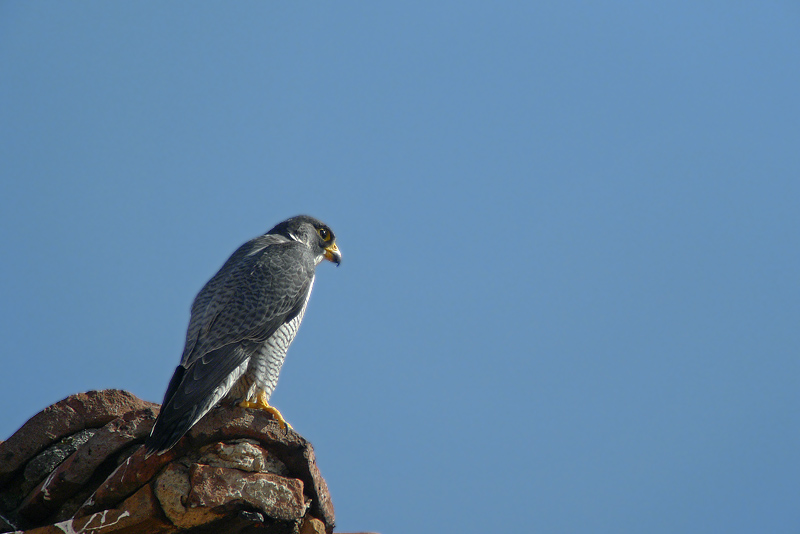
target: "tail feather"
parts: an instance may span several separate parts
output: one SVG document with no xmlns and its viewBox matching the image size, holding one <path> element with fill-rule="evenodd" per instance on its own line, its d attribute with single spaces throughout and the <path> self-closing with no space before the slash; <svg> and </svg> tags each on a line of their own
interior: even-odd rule
<svg viewBox="0 0 800 534">
<path fill-rule="evenodd" d="M 172 447 L 212 408 L 224 397 L 246 370 L 249 358 L 247 353 L 241 345 L 230 345 L 209 353 L 204 357 L 197 360 L 188 368 L 178 367 L 170 382 L 162 407 L 145 446 L 148 456 L 168 450 Z"/>
<path fill-rule="evenodd" d="M 191 410 L 178 419 L 169 420 L 158 418 L 150 435 L 145 444 L 146 454 L 148 457 L 153 454 L 165 452 L 173 447 L 185 434 L 202 416 L 196 418 L 196 410 Z M 203 414 L 208 413 L 206 409 Z"/>
</svg>

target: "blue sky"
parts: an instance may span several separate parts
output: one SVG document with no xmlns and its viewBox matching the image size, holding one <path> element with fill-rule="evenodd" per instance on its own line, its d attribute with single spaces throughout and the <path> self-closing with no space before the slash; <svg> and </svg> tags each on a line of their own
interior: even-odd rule
<svg viewBox="0 0 800 534">
<path fill-rule="evenodd" d="M 235 248 L 288 216 L 305 212 L 326 221 L 335 231 L 345 259 L 340 268 L 321 264 L 306 317 L 272 400 L 298 431 L 311 440 L 332 493 L 340 531 L 421 532 L 797 532 L 800 527 L 800 208 L 800 10 L 795 2 L 401 2 L 246 2 L 6 2 L 0 4 L 0 332 L 3 341 L 0 440 L 45 406 L 78 391 L 118 387 L 158 402 L 180 356 L 192 298 Z"/>
</svg>

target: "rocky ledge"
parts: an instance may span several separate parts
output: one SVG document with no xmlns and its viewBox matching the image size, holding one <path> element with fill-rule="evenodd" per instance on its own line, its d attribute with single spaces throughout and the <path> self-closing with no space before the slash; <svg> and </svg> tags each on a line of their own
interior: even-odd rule
<svg viewBox="0 0 800 534">
<path fill-rule="evenodd" d="M 0 442 L 0 532 L 23 532 L 27 534 L 151 534 L 188 532 L 330 534 L 334 526 L 334 513 L 327 487 L 317 468 L 312 445 L 292 430 L 284 430 L 264 412 L 223 405 L 212 410 L 171 450 L 145 459 L 143 445 L 160 407 L 118 389 L 75 394 L 39 412 L 5 442 Z"/>
</svg>

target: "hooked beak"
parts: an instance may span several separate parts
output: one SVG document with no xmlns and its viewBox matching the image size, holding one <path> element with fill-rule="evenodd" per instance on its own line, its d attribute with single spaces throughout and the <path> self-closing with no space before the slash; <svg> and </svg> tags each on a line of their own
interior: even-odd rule
<svg viewBox="0 0 800 534">
<path fill-rule="evenodd" d="M 342 255 L 335 243 L 333 243 L 324 249 L 324 258 L 334 263 L 339 266 L 342 260 Z"/>
</svg>

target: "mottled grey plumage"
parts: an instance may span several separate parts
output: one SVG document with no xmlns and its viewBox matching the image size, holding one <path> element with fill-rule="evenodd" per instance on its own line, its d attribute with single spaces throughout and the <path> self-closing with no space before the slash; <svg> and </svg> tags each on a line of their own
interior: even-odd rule
<svg viewBox="0 0 800 534">
<path fill-rule="evenodd" d="M 160 412 L 146 445 L 149 454 L 169 449 L 216 404 L 222 400 L 271 410 L 282 423 L 282 416 L 266 404 L 277 383 L 278 374 L 301 321 L 313 286 L 316 266 L 324 259 L 340 264 L 341 258 L 332 230 L 319 221 L 307 216 L 298 216 L 284 221 L 265 234 L 243 244 L 201 290 L 194 301 L 182 358 L 168 386 Z"/>
</svg>

